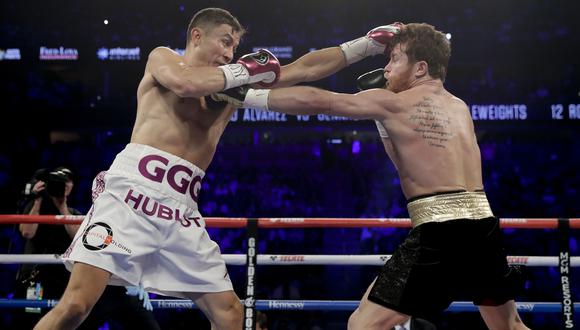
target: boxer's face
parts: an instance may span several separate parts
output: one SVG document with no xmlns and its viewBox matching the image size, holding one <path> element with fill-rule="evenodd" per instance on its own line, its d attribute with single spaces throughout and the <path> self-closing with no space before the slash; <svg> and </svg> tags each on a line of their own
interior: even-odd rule
<svg viewBox="0 0 580 330">
<path fill-rule="evenodd" d="M 206 30 L 201 29 L 196 33 L 192 33 L 193 42 L 200 48 L 203 59 L 210 66 L 218 66 L 230 63 L 233 60 L 234 54 L 239 44 L 241 35 L 237 32 L 234 31 L 232 27 L 226 24 L 223 24 Z"/>
<path fill-rule="evenodd" d="M 414 76 L 413 63 L 409 63 L 408 58 L 404 50 L 405 45 L 397 44 L 394 48 L 390 55 L 390 59 L 385 68 L 385 77 L 388 81 L 387 89 L 397 93 L 408 89 Z"/>
</svg>

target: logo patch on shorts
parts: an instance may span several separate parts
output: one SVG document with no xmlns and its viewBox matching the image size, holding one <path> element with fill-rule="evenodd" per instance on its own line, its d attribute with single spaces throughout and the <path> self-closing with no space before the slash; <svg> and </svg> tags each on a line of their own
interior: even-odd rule
<svg viewBox="0 0 580 330">
<path fill-rule="evenodd" d="M 88 249 L 92 251 L 102 250 L 108 246 L 112 242 L 113 232 L 111 228 L 108 224 L 101 222 L 96 223 L 92 224 L 84 231 L 82 239 L 83 245 Z"/>
<path fill-rule="evenodd" d="M 102 222 L 96 222 L 85 229 L 82 236 L 82 242 L 84 247 L 89 250 L 93 251 L 97 251 L 102 250 L 106 248 L 111 244 L 131 254 L 131 249 L 130 249 L 119 242 L 113 239 L 113 231 L 111 227 L 107 224 Z"/>
</svg>

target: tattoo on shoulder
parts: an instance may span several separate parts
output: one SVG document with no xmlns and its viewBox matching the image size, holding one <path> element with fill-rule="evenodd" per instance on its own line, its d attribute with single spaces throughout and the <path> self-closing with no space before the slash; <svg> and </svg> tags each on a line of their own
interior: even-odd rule
<svg viewBox="0 0 580 330">
<path fill-rule="evenodd" d="M 414 131 L 420 134 L 424 140 L 426 140 L 430 147 L 446 148 L 449 140 L 452 135 L 450 124 L 450 116 L 443 111 L 441 106 L 435 103 L 433 99 L 429 97 L 423 97 L 423 99 L 412 106 L 414 110 L 409 117 L 409 121 L 416 123 L 417 125 Z"/>
</svg>

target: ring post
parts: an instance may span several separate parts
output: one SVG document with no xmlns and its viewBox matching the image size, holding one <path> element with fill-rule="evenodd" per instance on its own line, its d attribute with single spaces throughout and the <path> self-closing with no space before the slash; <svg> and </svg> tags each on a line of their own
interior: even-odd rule
<svg viewBox="0 0 580 330">
<path fill-rule="evenodd" d="M 246 297 L 244 303 L 244 321 L 243 330 L 255 330 L 256 326 L 256 304 L 255 295 L 257 255 L 258 218 L 249 218 L 247 222 L 247 258 L 246 267 L 247 271 L 246 292 Z"/>
<path fill-rule="evenodd" d="M 558 218 L 559 240 L 560 245 L 559 262 L 560 276 L 562 292 L 562 320 L 564 329 L 574 329 L 574 309 L 571 285 L 570 264 L 570 247 L 569 243 L 570 231 L 570 221 L 566 218 Z"/>
</svg>

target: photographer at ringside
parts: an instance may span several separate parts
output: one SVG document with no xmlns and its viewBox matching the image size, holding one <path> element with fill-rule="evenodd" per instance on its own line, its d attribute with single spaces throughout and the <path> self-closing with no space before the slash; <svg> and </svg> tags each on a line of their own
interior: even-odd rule
<svg viewBox="0 0 580 330">
<path fill-rule="evenodd" d="M 160 328 L 151 311 L 152 309 L 147 293 L 138 287 L 107 286 L 101 298 L 85 321 L 79 328 L 85 330 L 96 330 L 102 327 L 105 322 L 109 322 L 109 329 L 129 329 L 134 328 L 150 330 L 156 330 Z M 59 167 L 52 171 L 45 169 L 37 170 L 31 181 L 26 184 L 20 204 L 25 205 L 21 213 L 31 215 L 81 215 L 82 213 L 68 205 L 68 199 L 74 186 L 73 172 L 65 167 Z M 22 298 L 43 300 L 50 299 L 60 299 L 65 290 L 70 274 L 62 264 L 43 264 L 35 265 L 23 264 L 17 276 L 19 293 Z M 71 243 L 80 225 L 72 224 L 59 225 L 43 224 L 20 224 L 19 229 L 23 237 L 27 239 L 24 254 L 63 254 Z M 15 313 L 16 329 L 31 329 L 40 318 L 47 313 L 49 309 L 30 308 Z"/>
<path fill-rule="evenodd" d="M 24 193 L 24 199 L 28 202 L 21 213 L 31 215 L 82 215 L 79 211 L 68 206 L 67 201 L 74 185 L 72 171 L 65 167 L 58 167 L 53 172 L 43 168 L 37 171 L 32 179 L 26 186 Z M 27 240 L 25 246 L 25 254 L 62 254 L 68 247 L 80 225 L 68 224 L 63 226 L 43 224 L 20 224 L 19 229 L 23 237 Z M 37 286 L 40 282 L 40 287 L 35 287 L 36 291 L 43 290 L 42 298 L 58 299 L 63 292 L 68 281 L 69 273 L 62 265 L 24 265 L 19 272 L 19 281 L 32 291 L 31 286 Z"/>
</svg>

